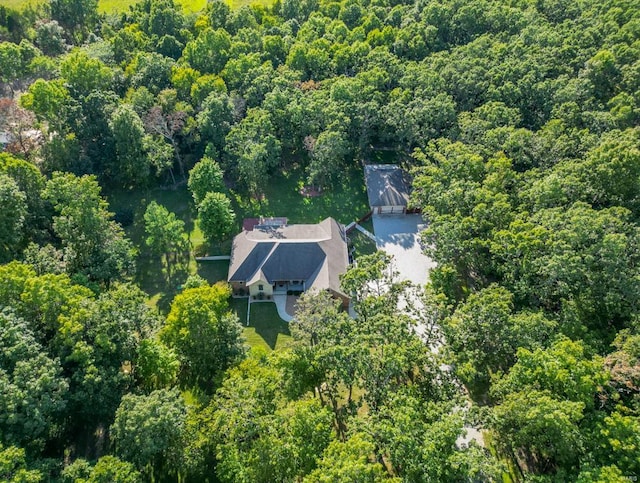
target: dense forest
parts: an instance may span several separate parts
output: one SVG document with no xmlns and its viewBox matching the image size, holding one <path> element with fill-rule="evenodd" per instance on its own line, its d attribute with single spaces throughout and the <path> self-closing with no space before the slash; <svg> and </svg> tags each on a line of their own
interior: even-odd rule
<svg viewBox="0 0 640 483">
<path fill-rule="evenodd" d="M 272 5 L 235 8 L 214 0 L 199 14 L 184 13 L 172 0 L 145 0 L 120 14 L 98 14 L 97 0 L 50 0 L 21 12 L 0 6 L 0 128 L 4 149 L 0 161 L 0 480 L 12 482 L 126 482 L 149 481 L 273 482 L 423 482 L 530 481 L 629 482 L 640 477 L 640 8 L 635 0 L 276 0 Z M 109 207 L 120 195 L 154 189 L 189 189 L 204 239 L 221 244 L 237 231 L 237 199 L 264 201 L 269 186 L 284 173 L 298 172 L 299 184 L 330 195 L 345 178 L 361 176 L 362 164 L 382 159 L 402 164 L 413 175 L 413 201 L 429 224 L 423 235 L 425 250 L 437 263 L 427 287 L 413 287 L 395 278 L 392 261 L 382 252 L 362 256 L 341 279 L 359 317 L 351 318 L 325 293 L 304 294 L 290 329 L 293 340 L 287 350 L 248 349 L 228 286 L 179 271 L 194 255 L 184 221 L 158 202 L 144 207 L 144 243 L 132 241 L 133 210 Z M 153 304 L 135 277 L 143 250 L 153 255 L 168 277 L 182 273 L 180 291 L 162 307 Z M 482 438 L 463 438 L 468 429 L 481 432 Z"/>
</svg>

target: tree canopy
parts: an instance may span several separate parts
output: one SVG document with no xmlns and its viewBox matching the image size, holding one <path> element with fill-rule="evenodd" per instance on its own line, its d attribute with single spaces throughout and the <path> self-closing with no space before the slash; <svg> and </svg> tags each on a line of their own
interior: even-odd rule
<svg viewBox="0 0 640 483">
<path fill-rule="evenodd" d="M 19 11 L 0 5 L 0 420 L 0 479 L 10 481 L 559 481 L 620 481 L 640 475 L 639 277 L 640 141 L 640 7 L 630 0 L 536 1 L 456 0 L 283 0 L 235 7 L 217 0 L 193 15 L 171 0 L 144 0 L 114 16 L 101 13 L 97 0 L 49 0 Z M 356 319 L 340 309 L 327 293 L 308 293 L 299 298 L 290 347 L 269 354 L 246 348 L 237 314 L 245 311 L 227 286 L 194 277 L 190 237 L 225 254 L 241 216 L 302 216 L 274 211 L 293 198 L 325 215 L 346 178 L 363 199 L 362 164 L 399 163 L 412 177 L 412 206 L 419 207 L 427 225 L 420 242 L 435 264 L 426 287 L 411 287 L 396 276 L 392 258 L 382 252 L 359 256 L 341 280 Z M 468 427 L 485 435 L 485 448 L 462 437 Z M 363 216 L 345 201 L 342 222 Z"/>
</svg>

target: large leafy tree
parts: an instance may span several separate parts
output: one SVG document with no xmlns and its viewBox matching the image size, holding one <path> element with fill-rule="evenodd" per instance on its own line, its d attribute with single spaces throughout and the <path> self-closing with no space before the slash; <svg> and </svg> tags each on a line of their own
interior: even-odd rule
<svg viewBox="0 0 640 483">
<path fill-rule="evenodd" d="M 20 191 L 24 192 L 27 210 L 25 218 L 25 228 L 31 240 L 41 238 L 45 235 L 41 232 L 50 223 L 47 217 L 47 210 L 42 198 L 42 190 L 44 189 L 45 179 L 36 166 L 29 162 L 12 156 L 6 153 L 0 153 L 0 172 L 12 178 L 16 183 Z M 11 224 L 2 225 L 9 227 Z M 16 211 L 20 211 L 19 205 Z"/>
<path fill-rule="evenodd" d="M 516 361 L 516 349 L 521 348 L 534 348 L 546 346 L 557 325 L 554 321 L 548 320 L 541 312 L 515 312 L 512 295 L 505 288 L 493 285 L 469 297 L 453 314 L 444 321 L 443 331 L 456 360 L 456 371 L 461 380 L 469 387 L 481 393 L 488 388 L 491 374 L 509 369 Z"/>
<path fill-rule="evenodd" d="M 231 129 L 226 138 L 226 150 L 229 155 L 229 167 L 233 167 L 237 177 L 245 186 L 251 195 L 258 195 L 263 192 L 269 175 L 274 167 L 279 164 L 281 152 L 281 144 L 274 134 L 274 128 L 265 110 L 256 108 L 250 110 L 245 118 Z"/>
<path fill-rule="evenodd" d="M 177 389 L 155 391 L 148 395 L 137 396 L 132 394 L 124 396 L 115 416 L 115 420 L 110 429 L 110 434 L 114 444 L 116 453 L 123 459 L 131 463 L 148 478 L 159 478 L 168 476 L 177 477 L 181 472 L 181 465 L 183 461 L 183 449 L 187 435 L 186 426 L 187 410 L 182 397 Z"/>
<path fill-rule="evenodd" d="M 226 284 L 220 283 L 212 286 L 207 285 L 186 289 L 175 297 L 165 325 L 161 332 L 162 341 L 175 350 L 181 362 L 180 378 L 185 385 L 195 384 L 208 391 L 212 390 L 224 371 L 244 356 L 244 348 L 241 334 L 242 328 L 236 315 L 230 311 L 228 301 L 231 294 L 230 289 Z"/>
<path fill-rule="evenodd" d="M 209 157 L 204 157 L 190 170 L 189 174 L 188 187 L 192 194 L 196 207 L 201 203 L 209 192 L 222 192 L 224 188 L 223 175 L 222 170 L 217 162 Z"/>
<path fill-rule="evenodd" d="M 135 111 L 129 105 L 122 105 L 114 111 L 109 122 L 109 126 L 115 143 L 116 162 L 110 171 L 110 178 L 123 187 L 128 188 L 146 184 L 150 173 L 150 161 L 143 141 L 145 136 L 143 123 Z"/>
<path fill-rule="evenodd" d="M 78 273 L 86 275 L 88 279 L 109 284 L 112 280 L 117 279 L 130 272 L 132 265 L 132 248 L 119 225 L 111 219 L 112 215 L 107 210 L 107 203 L 101 198 L 99 186 L 94 176 L 77 177 L 71 174 L 55 173 L 47 183 L 43 197 L 52 203 L 58 215 L 54 217 L 54 231 L 61 241 L 67 270 L 71 274 Z"/>
<path fill-rule="evenodd" d="M 207 96 L 202 103 L 201 109 L 196 118 L 202 136 L 202 140 L 212 153 L 219 155 L 222 151 L 225 145 L 225 139 L 231 128 L 234 118 L 234 107 L 231 98 L 225 93 L 214 91 Z"/>
<path fill-rule="evenodd" d="M 3 442 L 27 448 L 36 454 L 43 449 L 45 444 L 60 436 L 69 384 L 62 376 L 62 369 L 58 360 L 51 359 L 36 340 L 27 324 L 20 318 L 7 310 L 0 313 L 0 388 L 0 432 Z"/>
<path fill-rule="evenodd" d="M 26 196 L 24 192 L 20 190 L 16 182 L 9 176 L 0 173 L 0 206 L 3 206 L 0 210 L 0 261 L 9 261 L 15 255 L 22 244 L 24 233 L 24 227 L 27 210 Z"/>
<path fill-rule="evenodd" d="M 98 0 L 53 0 L 50 5 L 52 19 L 57 21 L 69 34 L 74 42 L 81 43 L 85 38 L 88 33 L 92 30 L 98 19 Z"/>
<path fill-rule="evenodd" d="M 186 44 L 182 57 L 194 68 L 203 73 L 219 73 L 226 63 L 229 57 L 229 50 L 231 46 L 231 37 L 225 30 L 221 29 L 214 30 L 210 28 L 201 31 L 197 38 Z"/>
<path fill-rule="evenodd" d="M 581 422 L 595 407 L 596 395 L 608 378 L 601 358 L 587 356 L 583 343 L 561 338 L 547 349 L 518 350 L 518 361 L 507 374 L 496 382 L 493 392 L 500 402 L 492 411 L 489 426 L 497 431 L 500 445 L 523 462 L 534 472 L 544 473 L 561 469 L 567 472 L 575 472 L 580 458 L 586 450 L 587 435 L 582 431 Z"/>
<path fill-rule="evenodd" d="M 231 203 L 228 197 L 222 193 L 212 192 L 208 192 L 198 206 L 198 215 L 199 225 L 206 239 L 210 241 L 220 241 L 225 239 L 232 233 L 235 226 L 235 214 L 231 207 Z"/>
<path fill-rule="evenodd" d="M 169 276 L 171 275 L 172 261 L 179 252 L 185 249 L 187 242 L 186 234 L 184 228 L 184 222 L 176 218 L 175 214 L 170 212 L 163 206 L 153 201 L 147 206 L 144 216 L 145 224 L 145 230 L 147 234 L 146 243 L 155 254 L 164 256 L 167 272 Z"/>
<path fill-rule="evenodd" d="M 382 464 L 370 460 L 376 446 L 365 434 L 357 433 L 344 442 L 337 440 L 331 442 L 324 452 L 318 464 L 318 468 L 306 476 L 303 481 L 307 483 L 351 482 L 356 483 L 394 483 L 400 479 L 389 478 Z"/>
<path fill-rule="evenodd" d="M 9 483 L 38 483 L 44 480 L 41 472 L 36 469 L 29 469 L 26 456 L 24 449 L 14 446 L 5 447 L 0 443 L 0 476 Z"/>
</svg>

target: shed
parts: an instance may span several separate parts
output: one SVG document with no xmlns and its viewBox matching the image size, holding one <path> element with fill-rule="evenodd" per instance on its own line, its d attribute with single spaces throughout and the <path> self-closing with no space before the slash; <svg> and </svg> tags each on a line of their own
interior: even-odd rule
<svg viewBox="0 0 640 483">
<path fill-rule="evenodd" d="M 406 172 L 396 165 L 378 165 L 365 165 L 365 179 L 367 188 L 369 204 L 372 211 L 379 214 L 403 214 L 407 212 L 407 207 L 409 200 L 409 189 L 410 183 Z"/>
</svg>

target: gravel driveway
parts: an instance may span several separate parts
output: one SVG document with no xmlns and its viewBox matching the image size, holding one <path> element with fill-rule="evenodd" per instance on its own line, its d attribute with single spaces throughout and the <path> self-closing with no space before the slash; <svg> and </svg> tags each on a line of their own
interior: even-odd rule
<svg viewBox="0 0 640 483">
<path fill-rule="evenodd" d="M 427 282 L 430 269 L 435 267 L 435 262 L 423 254 L 419 241 L 419 233 L 426 227 L 421 215 L 412 214 L 408 215 L 379 215 L 375 214 L 372 218 L 378 249 L 383 250 L 389 254 L 394 256 L 396 269 L 399 273 L 399 279 L 408 280 L 419 285 L 423 285 Z"/>
</svg>

